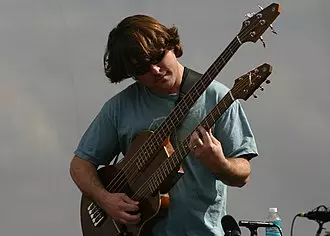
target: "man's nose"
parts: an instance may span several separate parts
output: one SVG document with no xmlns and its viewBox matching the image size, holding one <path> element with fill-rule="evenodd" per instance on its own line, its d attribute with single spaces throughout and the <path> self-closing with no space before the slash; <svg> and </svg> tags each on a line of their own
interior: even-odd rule
<svg viewBox="0 0 330 236">
<path fill-rule="evenodd" d="M 150 65 L 150 71 L 152 74 L 156 74 L 156 75 L 161 73 L 161 68 L 157 65 L 152 65 L 154 64 Z"/>
</svg>

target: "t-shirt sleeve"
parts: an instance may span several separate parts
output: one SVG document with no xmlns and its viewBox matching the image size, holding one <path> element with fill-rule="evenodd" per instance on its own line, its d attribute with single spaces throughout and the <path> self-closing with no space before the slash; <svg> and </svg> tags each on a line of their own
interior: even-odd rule
<svg viewBox="0 0 330 236">
<path fill-rule="evenodd" d="M 83 135 L 74 154 L 79 157 L 85 160 L 89 161 L 95 165 L 104 165 L 110 163 L 113 158 L 120 153 L 120 147 L 118 139 L 118 135 L 117 130 L 114 123 L 109 115 L 109 107 L 107 102 L 102 108 Z"/>
<path fill-rule="evenodd" d="M 255 139 L 243 109 L 239 101 L 236 100 L 226 111 L 215 124 L 215 129 L 214 133 L 216 138 L 221 142 L 224 153 L 226 157 L 238 157 L 244 155 L 249 159 L 250 159 L 258 155 L 258 152 Z"/>
</svg>

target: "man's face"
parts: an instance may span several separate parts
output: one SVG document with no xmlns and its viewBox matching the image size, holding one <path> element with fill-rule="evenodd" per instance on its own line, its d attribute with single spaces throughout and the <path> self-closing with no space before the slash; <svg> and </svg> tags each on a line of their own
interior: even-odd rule
<svg viewBox="0 0 330 236">
<path fill-rule="evenodd" d="M 143 85 L 147 87 L 151 90 L 156 93 L 164 94 L 168 94 L 178 92 L 177 90 L 180 86 L 181 78 L 179 74 L 179 64 L 173 50 L 166 50 L 162 59 L 160 57 L 160 61 L 155 64 L 151 64 L 149 71 L 142 75 L 136 76 L 136 80 Z"/>
</svg>

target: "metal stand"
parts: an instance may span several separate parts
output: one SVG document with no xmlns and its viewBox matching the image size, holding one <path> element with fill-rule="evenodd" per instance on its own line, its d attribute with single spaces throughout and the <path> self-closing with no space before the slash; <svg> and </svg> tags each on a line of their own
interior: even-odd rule
<svg viewBox="0 0 330 236">
<path fill-rule="evenodd" d="M 324 222 L 321 222 L 317 221 L 317 222 L 319 225 L 319 227 L 316 233 L 316 236 L 320 236 L 322 231 Z"/>
<path fill-rule="evenodd" d="M 249 226 L 245 226 L 250 230 L 250 236 L 257 236 L 258 235 L 257 231 L 258 227 L 253 225 Z"/>
</svg>

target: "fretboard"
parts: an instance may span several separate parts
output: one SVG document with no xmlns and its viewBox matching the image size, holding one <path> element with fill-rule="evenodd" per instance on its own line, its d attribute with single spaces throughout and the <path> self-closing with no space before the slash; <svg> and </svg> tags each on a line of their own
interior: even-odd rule
<svg viewBox="0 0 330 236">
<path fill-rule="evenodd" d="M 175 152 L 160 165 L 157 170 L 153 173 L 145 184 L 145 187 L 148 188 L 148 193 L 152 193 L 156 191 L 164 180 L 175 170 L 177 169 L 182 161 L 188 154 L 190 150 L 188 146 L 192 132 L 185 140 L 176 147 Z M 210 129 L 220 117 L 234 101 L 234 100 L 230 90 L 225 96 L 211 111 L 202 121 L 199 125 L 203 126 L 206 129 Z"/>
<path fill-rule="evenodd" d="M 191 88 L 184 96 L 161 125 L 147 140 L 142 146 L 137 153 L 139 157 L 136 163 L 138 166 L 138 168 L 142 168 L 153 156 L 154 153 L 158 151 L 163 141 L 170 136 L 174 129 L 176 127 L 181 123 L 188 113 L 190 109 L 223 68 L 232 57 L 241 45 L 241 43 L 237 36 L 232 41 L 227 47 L 224 51 L 214 62 L 195 84 Z"/>
</svg>

